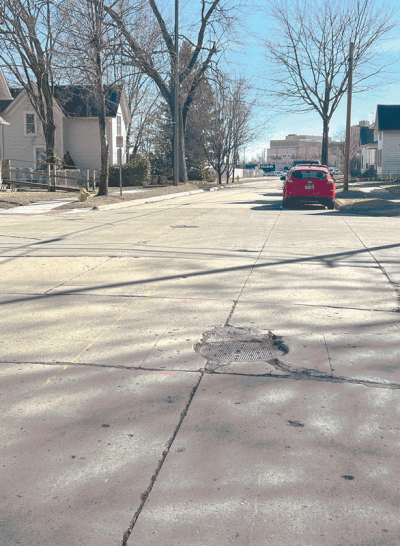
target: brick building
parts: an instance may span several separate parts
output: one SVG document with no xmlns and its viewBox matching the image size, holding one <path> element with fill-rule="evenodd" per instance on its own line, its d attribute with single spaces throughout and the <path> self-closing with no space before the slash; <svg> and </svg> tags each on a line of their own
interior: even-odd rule
<svg viewBox="0 0 400 546">
<path fill-rule="evenodd" d="M 312 160 L 321 160 L 322 137 L 313 135 L 303 135 L 289 134 L 282 140 L 271 140 L 267 153 L 267 157 L 268 163 L 274 163 L 277 170 L 282 170 L 291 167 L 293 160 L 297 159 Z M 344 163 L 344 134 L 343 139 L 337 142 L 329 138 L 328 157 L 328 166 L 343 169 Z M 361 163 L 361 156 L 360 135 L 361 127 L 369 126 L 369 121 L 361 121 L 356 125 L 351 127 L 350 144 L 350 158 Z"/>
</svg>

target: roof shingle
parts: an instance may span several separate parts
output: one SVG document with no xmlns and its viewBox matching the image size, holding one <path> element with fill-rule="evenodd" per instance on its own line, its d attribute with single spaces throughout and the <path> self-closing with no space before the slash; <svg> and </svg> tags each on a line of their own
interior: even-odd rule
<svg viewBox="0 0 400 546">
<path fill-rule="evenodd" d="M 378 105 L 377 110 L 378 130 L 382 131 L 385 130 L 400 130 L 400 105 Z"/>
</svg>

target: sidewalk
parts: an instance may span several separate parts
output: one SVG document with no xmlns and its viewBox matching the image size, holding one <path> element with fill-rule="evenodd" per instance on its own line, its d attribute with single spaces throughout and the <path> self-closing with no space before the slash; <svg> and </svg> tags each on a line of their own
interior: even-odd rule
<svg viewBox="0 0 400 546">
<path fill-rule="evenodd" d="M 104 210 L 128 207 L 154 201 L 158 201 L 174 198 L 178 196 L 190 195 L 207 191 L 215 191 L 232 188 L 248 183 L 248 178 L 239 183 L 218 185 L 212 185 L 189 183 L 176 186 L 151 186 L 132 189 L 124 188 L 122 197 L 120 191 L 110 187 L 108 196 L 101 196 L 93 195 L 88 199 L 82 202 L 77 197 L 64 197 L 64 192 L 9 192 L 0 194 L 0 214 L 16 214 L 27 215 L 66 212 L 86 212 L 92 210 Z"/>
<path fill-rule="evenodd" d="M 335 209 L 342 213 L 367 215 L 370 216 L 400 216 L 400 184 L 387 182 L 359 182 L 351 183 L 348 191 L 337 191 Z"/>
</svg>

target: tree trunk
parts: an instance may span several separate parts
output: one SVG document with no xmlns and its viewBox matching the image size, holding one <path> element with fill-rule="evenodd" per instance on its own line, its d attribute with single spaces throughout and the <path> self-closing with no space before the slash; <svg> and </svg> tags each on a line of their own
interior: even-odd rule
<svg viewBox="0 0 400 546">
<path fill-rule="evenodd" d="M 44 110 L 43 115 L 44 123 L 42 123 L 44 133 L 46 149 L 46 164 L 55 164 L 55 136 L 56 126 L 54 118 L 54 107 L 53 92 L 47 74 L 42 79 L 42 86 L 37 88 L 41 90 L 44 99 L 43 110 Z"/>
<path fill-rule="evenodd" d="M 182 111 L 180 107 L 179 118 L 179 165 L 180 163 L 179 178 L 180 182 L 187 183 L 188 181 L 186 158 L 185 138 L 186 134 L 186 125 L 183 120 Z"/>
<path fill-rule="evenodd" d="M 328 166 L 328 154 L 329 132 L 329 122 L 327 118 L 323 118 L 323 128 L 322 143 L 321 160 L 321 164 L 324 165 Z"/>
<path fill-rule="evenodd" d="M 109 145 L 107 140 L 106 127 L 106 115 L 105 92 L 103 82 L 102 44 L 101 35 L 101 17 L 98 17 L 96 21 L 95 43 L 96 51 L 96 87 L 95 87 L 97 111 L 99 124 L 100 147 L 101 157 L 101 167 L 99 187 L 97 195 L 102 196 L 108 195 L 109 160 Z"/>
<path fill-rule="evenodd" d="M 179 113 L 179 130 L 178 141 L 179 149 L 178 153 L 179 165 L 179 182 L 187 183 L 188 179 L 187 170 L 186 160 L 185 153 L 186 155 L 185 144 L 185 128 L 183 123 L 182 114 L 182 110 Z M 174 137 L 175 125 L 173 125 L 172 146 L 172 171 L 174 167 L 175 147 L 175 139 Z M 173 101 L 169 102 L 171 117 L 174 121 L 175 117 L 175 111 Z"/>
<path fill-rule="evenodd" d="M 100 136 L 101 158 L 101 167 L 99 187 L 98 194 L 96 194 L 100 196 L 104 195 L 108 195 L 108 186 L 109 164 L 109 146 L 107 141 L 106 130 L 105 102 L 103 98 L 104 109 L 103 107 L 99 113 L 99 130 Z"/>
<path fill-rule="evenodd" d="M 218 182 L 221 186 L 222 182 L 222 170 L 221 165 L 218 165 L 217 168 L 218 180 Z"/>
</svg>

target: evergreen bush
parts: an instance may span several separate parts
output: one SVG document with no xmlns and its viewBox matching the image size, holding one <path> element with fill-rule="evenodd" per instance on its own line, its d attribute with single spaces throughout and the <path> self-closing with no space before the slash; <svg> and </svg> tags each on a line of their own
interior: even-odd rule
<svg viewBox="0 0 400 546">
<path fill-rule="evenodd" d="M 129 162 L 122 165 L 122 184 L 124 187 L 129 186 L 143 186 L 149 181 L 150 169 L 150 163 L 147 157 L 137 156 L 131 158 Z M 112 165 L 109 169 L 109 187 L 119 187 L 120 183 L 119 165 Z"/>
</svg>

